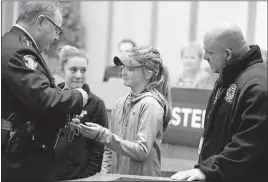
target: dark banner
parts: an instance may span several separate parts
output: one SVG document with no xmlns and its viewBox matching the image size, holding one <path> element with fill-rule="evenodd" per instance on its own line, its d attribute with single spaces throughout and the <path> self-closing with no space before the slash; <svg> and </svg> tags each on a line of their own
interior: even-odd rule
<svg viewBox="0 0 268 182">
<path fill-rule="evenodd" d="M 163 142 L 172 144 L 177 145 L 181 145 L 198 148 L 199 141 L 203 131 L 204 121 L 207 103 L 209 99 L 210 95 L 212 91 L 210 90 L 193 89 L 181 88 L 173 87 L 171 90 L 173 110 L 172 108 L 172 118 L 167 129 L 164 134 Z"/>
</svg>

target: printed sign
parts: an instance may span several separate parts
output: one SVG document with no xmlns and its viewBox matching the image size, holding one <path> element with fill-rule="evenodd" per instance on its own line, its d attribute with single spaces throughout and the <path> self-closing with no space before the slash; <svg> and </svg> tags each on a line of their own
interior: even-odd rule
<svg viewBox="0 0 268 182">
<path fill-rule="evenodd" d="M 173 108 L 172 111 L 172 118 L 167 129 L 164 134 L 163 142 L 172 144 L 177 145 L 181 145 L 198 148 L 198 146 L 203 131 L 206 109 L 207 103 L 209 99 L 210 95 L 212 91 L 210 90 L 193 89 L 181 88 L 174 87 L 171 91 Z"/>
<path fill-rule="evenodd" d="M 204 126 L 204 122 L 205 114 L 206 110 L 190 108 L 184 108 L 174 106 L 172 110 L 172 118 L 169 124 L 169 125 L 185 127 L 189 127 L 193 129 L 202 129 Z"/>
</svg>

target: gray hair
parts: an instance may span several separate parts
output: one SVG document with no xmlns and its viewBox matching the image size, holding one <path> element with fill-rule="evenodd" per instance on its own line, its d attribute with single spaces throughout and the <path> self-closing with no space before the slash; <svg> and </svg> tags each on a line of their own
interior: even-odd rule
<svg viewBox="0 0 268 182">
<path fill-rule="evenodd" d="M 43 15 L 47 16 L 51 18 L 54 18 L 56 10 L 57 10 L 61 11 L 60 4 L 59 2 L 53 1 L 29 1 L 24 4 L 22 8 L 16 23 L 23 22 L 28 23 L 35 22 L 38 17 L 38 16 Z"/>
</svg>

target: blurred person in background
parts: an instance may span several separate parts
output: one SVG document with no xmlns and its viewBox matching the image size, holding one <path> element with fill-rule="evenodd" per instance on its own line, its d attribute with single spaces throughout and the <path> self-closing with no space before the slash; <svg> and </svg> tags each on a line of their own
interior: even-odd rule
<svg viewBox="0 0 268 182">
<path fill-rule="evenodd" d="M 207 72 L 201 69 L 201 65 L 203 58 L 203 48 L 198 44 L 194 43 L 190 43 L 190 44 L 182 48 L 181 53 L 181 58 L 183 66 L 183 70 L 181 74 L 179 75 L 178 80 L 176 86 L 183 88 L 189 88 L 208 89 L 212 89 L 214 84 L 211 75 Z"/>
<path fill-rule="evenodd" d="M 131 92 L 117 101 L 115 106 L 112 110 L 111 118 L 111 122 L 115 122 L 115 128 L 111 131 L 96 124 L 90 122 L 78 125 L 81 134 L 86 137 L 90 138 L 102 143 L 111 150 L 105 153 L 102 168 L 102 172 L 133 175 L 152 176 L 161 176 L 161 154 L 160 145 L 162 141 L 163 133 L 167 128 L 171 115 L 171 98 L 169 82 L 169 74 L 167 69 L 163 63 L 159 52 L 153 46 L 140 46 L 132 49 L 127 53 L 114 58 L 114 63 L 122 68 L 122 76 L 124 81 L 124 85 L 131 88 Z"/>
<path fill-rule="evenodd" d="M 58 130 L 65 124 L 63 119 L 67 113 L 80 114 L 88 98 L 88 94 L 82 89 L 72 89 L 60 90 L 55 83 L 53 77 L 44 60 L 41 53 L 48 50 L 53 42 L 58 40 L 61 32 L 62 20 L 59 3 L 47 1 L 29 1 L 23 6 L 16 22 L 12 29 L 2 37 L 1 74 L 1 84 L 2 88 L 1 93 L 1 130 L 2 140 L 1 138 L 2 153 L 1 168 L 3 181 L 15 181 L 19 180 L 24 181 L 48 181 L 53 180 L 52 174 L 55 170 L 55 160 L 54 150 L 55 140 Z"/>
<path fill-rule="evenodd" d="M 70 114 L 67 118 L 68 122 L 59 134 L 59 139 L 55 151 L 57 159 L 57 164 L 56 180 L 69 180 L 83 178 L 91 176 L 101 171 L 101 167 L 104 150 L 104 146 L 100 143 L 94 140 L 86 138 L 80 135 L 78 130 L 69 125 L 72 117 Z M 86 85 L 86 76 L 89 60 L 85 53 L 81 50 L 73 46 L 65 45 L 60 52 L 60 59 L 62 75 L 64 82 L 57 85 L 62 89 L 70 89 L 81 88 Z M 89 92 L 89 102 L 83 108 L 82 115 L 80 119 L 80 123 L 90 122 L 98 124 L 103 127 L 108 128 L 108 122 L 106 108 L 104 102 L 98 97 L 90 91 L 89 86 L 86 90 Z"/>
<path fill-rule="evenodd" d="M 205 33 L 204 41 L 205 58 L 209 63 L 213 71 L 220 74 L 209 100 L 206 112 L 204 131 L 200 141 L 199 150 L 199 160 L 197 165 L 193 169 L 176 173 L 171 178 L 177 180 L 185 180 L 189 181 L 198 180 L 238 182 L 237 181 L 249 182 L 256 181 L 267 181 L 268 175 L 266 166 L 268 162 L 268 139 L 267 82 L 267 64 L 263 63 L 260 47 L 257 45 L 248 45 L 240 28 L 235 25 L 228 23 L 221 23 Z"/>
<path fill-rule="evenodd" d="M 136 44 L 134 43 L 135 42 L 129 39 L 124 39 L 120 41 L 118 45 L 118 49 L 120 52 L 121 53 L 129 52 L 132 48 L 136 47 Z"/>
<path fill-rule="evenodd" d="M 103 80 L 103 84 L 101 84 L 101 90 L 103 90 L 103 92 L 99 94 L 103 99 L 105 102 L 107 109 L 110 111 L 114 105 L 116 99 L 121 97 L 129 93 L 129 88 L 124 86 L 121 74 L 121 68 L 118 66 L 112 65 L 114 66 L 109 66 L 105 68 L 105 72 Z M 123 39 L 117 45 L 119 54 L 120 53 L 125 53 L 132 49 L 135 45 L 135 44 L 132 40 L 128 39 Z M 109 94 L 107 94 L 106 90 L 109 90 Z"/>
<path fill-rule="evenodd" d="M 105 82 L 110 80 L 108 79 L 115 78 L 121 78 L 121 71 L 120 67 L 116 66 L 110 66 L 105 69 L 105 72 L 103 80 Z M 136 46 L 134 42 L 132 40 L 128 39 L 123 39 L 123 40 L 119 42 L 118 47 L 118 49 L 120 53 L 124 53 L 129 51 Z"/>
</svg>

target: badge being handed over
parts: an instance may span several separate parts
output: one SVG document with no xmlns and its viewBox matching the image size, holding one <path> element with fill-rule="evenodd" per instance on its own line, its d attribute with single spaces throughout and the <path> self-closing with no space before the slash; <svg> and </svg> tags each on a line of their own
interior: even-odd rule
<svg viewBox="0 0 268 182">
<path fill-rule="evenodd" d="M 74 137 L 74 135 L 79 136 L 79 132 L 80 134 L 79 129 L 80 121 L 84 116 L 85 115 L 87 114 L 87 111 L 83 110 L 80 115 L 74 115 L 74 117 L 73 117 L 71 122 L 70 123 L 70 132 L 68 137 L 68 141 L 71 142 L 73 141 Z"/>
<path fill-rule="evenodd" d="M 87 122 L 84 124 L 80 124 L 79 126 L 81 134 L 82 135 L 87 138 L 95 140 L 99 135 L 105 128 L 97 124 L 91 122 Z"/>
</svg>

